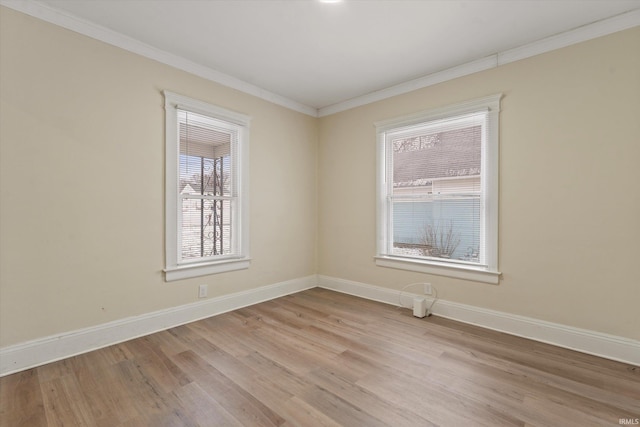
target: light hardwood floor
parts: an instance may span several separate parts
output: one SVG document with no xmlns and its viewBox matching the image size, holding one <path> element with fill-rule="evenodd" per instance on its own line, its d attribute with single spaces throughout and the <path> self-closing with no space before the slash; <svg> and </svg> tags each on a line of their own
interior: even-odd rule
<svg viewBox="0 0 640 427">
<path fill-rule="evenodd" d="M 619 426 L 621 419 L 632 421 L 640 417 L 640 368 L 614 362 L 436 317 L 417 319 L 408 310 L 316 288 L 26 371 L 0 378 L 0 425 L 5 426 L 312 426 Z"/>
</svg>

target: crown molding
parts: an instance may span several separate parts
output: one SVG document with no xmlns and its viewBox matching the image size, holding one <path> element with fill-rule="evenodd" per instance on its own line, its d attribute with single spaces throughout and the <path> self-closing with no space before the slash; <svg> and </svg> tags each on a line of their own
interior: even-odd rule
<svg viewBox="0 0 640 427">
<path fill-rule="evenodd" d="M 454 67 L 393 86 L 326 107 L 321 108 L 317 111 L 319 117 L 327 116 L 336 113 L 382 100 L 395 96 L 411 92 L 415 90 L 430 86 L 460 77 L 497 67 L 497 57 L 493 55 Z"/>
<path fill-rule="evenodd" d="M 441 71 L 345 101 L 318 109 L 318 117 L 326 116 L 375 102 L 471 74 L 501 66 L 510 63 L 607 35 L 635 27 L 640 25 L 640 8 L 619 15 L 552 36 L 512 49 Z"/>
<path fill-rule="evenodd" d="M 396 96 L 461 77 L 501 66 L 513 62 L 617 32 L 640 26 L 640 8 L 515 48 L 472 61 L 377 91 L 317 109 L 269 91 L 234 77 L 162 50 L 99 25 L 32 0 L 0 0 L 1 5 L 98 40 L 187 72 L 211 81 L 240 91 L 270 102 L 313 117 L 322 117 Z"/>
<path fill-rule="evenodd" d="M 603 20 L 552 36 L 512 49 L 497 54 L 498 60 L 497 59 L 498 66 L 524 59 L 540 54 L 559 49 L 607 35 L 635 27 L 640 25 L 640 9 L 636 9 L 631 11 Z"/>
<path fill-rule="evenodd" d="M 317 109 L 274 93 L 234 77 L 147 44 L 140 41 L 71 14 L 56 9 L 37 1 L 21 0 L 0 0 L 0 5 L 10 8 L 25 14 L 120 48 L 139 55 L 162 63 L 222 85 L 304 114 L 317 117 Z"/>
</svg>

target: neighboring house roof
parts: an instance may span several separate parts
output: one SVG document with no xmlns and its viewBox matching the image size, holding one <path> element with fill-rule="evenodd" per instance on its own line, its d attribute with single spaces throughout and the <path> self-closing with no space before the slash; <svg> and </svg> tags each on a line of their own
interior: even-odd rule
<svg viewBox="0 0 640 427">
<path fill-rule="evenodd" d="M 179 190 L 181 194 L 201 194 L 201 183 L 197 181 L 181 181 L 179 185 Z M 204 194 L 212 194 L 216 192 L 213 185 L 213 178 L 209 175 L 205 175 L 205 183 Z"/>
<path fill-rule="evenodd" d="M 442 132 L 429 136 L 430 142 L 426 144 L 411 145 L 411 141 L 417 138 L 409 138 L 398 143 L 409 142 L 408 147 L 393 154 L 393 187 L 404 187 L 426 185 L 435 179 L 463 176 L 480 176 L 481 160 L 481 126 L 474 126 L 466 128 Z"/>
<path fill-rule="evenodd" d="M 193 188 L 192 184 L 187 182 L 180 182 L 179 187 L 179 193 L 182 194 L 188 194 L 195 193 L 195 191 Z"/>
</svg>

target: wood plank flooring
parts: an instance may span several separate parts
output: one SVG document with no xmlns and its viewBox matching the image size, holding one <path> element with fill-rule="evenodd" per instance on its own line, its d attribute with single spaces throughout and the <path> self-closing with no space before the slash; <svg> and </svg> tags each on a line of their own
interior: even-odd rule
<svg viewBox="0 0 640 427">
<path fill-rule="evenodd" d="M 0 378 L 0 425 L 7 426 L 347 426 L 613 426 L 640 418 L 640 368 L 610 361 L 436 317 L 417 319 L 407 310 L 317 288 L 214 317 L 8 376 Z"/>
</svg>

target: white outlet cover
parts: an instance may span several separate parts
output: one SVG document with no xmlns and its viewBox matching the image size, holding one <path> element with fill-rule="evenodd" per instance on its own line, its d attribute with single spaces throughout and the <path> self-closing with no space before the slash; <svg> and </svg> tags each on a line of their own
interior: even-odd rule
<svg viewBox="0 0 640 427">
<path fill-rule="evenodd" d="M 207 296 L 207 292 L 208 290 L 207 285 L 199 285 L 199 295 L 198 293 L 199 298 L 203 298 Z"/>
</svg>

